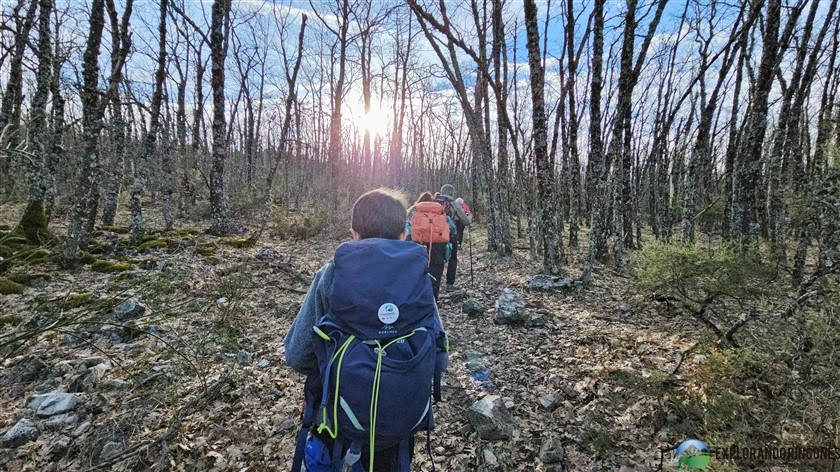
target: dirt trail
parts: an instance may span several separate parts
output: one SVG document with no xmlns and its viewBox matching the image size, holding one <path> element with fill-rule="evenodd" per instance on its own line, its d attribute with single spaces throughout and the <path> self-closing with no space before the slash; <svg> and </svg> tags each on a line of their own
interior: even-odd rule
<svg viewBox="0 0 840 472">
<path fill-rule="evenodd" d="M 81 393 L 80 422 L 90 421 L 91 427 L 74 437 L 70 430 L 44 431 L 37 440 L 14 449 L 0 449 L 0 467 L 12 470 L 84 470 L 102 463 L 105 444 L 115 442 L 126 456 L 136 447 L 160 438 L 186 404 L 177 432 L 168 439 L 166 460 L 173 470 L 287 470 L 294 447 L 303 378 L 283 364 L 282 341 L 307 287 L 295 274 L 310 277 L 332 254 L 339 241 L 326 238 L 303 242 L 263 241 L 257 248 L 238 248 L 203 235 L 191 235 L 164 247 L 126 253 L 134 266 L 132 276 L 96 273 L 86 269 L 74 273 L 54 270 L 46 286 L 0 300 L 0 313 L 29 314 L 49 306 L 54 310 L 72 294 L 88 292 L 101 303 L 86 312 L 100 322 L 117 301 L 132 296 L 151 311 L 133 321 L 134 336 L 102 326 L 79 343 L 69 336 L 78 326 L 47 335 L 2 366 L 6 374 L 34 356 L 44 361 L 46 372 L 31 381 L 7 376 L 0 378 L 0 401 L 9 406 L 0 415 L 0 426 L 4 432 L 24 414 L 25 399 L 48 380 L 61 390 L 77 378 L 78 359 L 104 356 L 112 366 L 96 384 Z M 438 470 L 559 470 L 560 465 L 543 466 L 538 456 L 545 438 L 562 439 L 566 454 L 565 465 L 574 470 L 648 470 L 657 466 L 661 448 L 682 440 L 661 427 L 668 421 L 657 404 L 658 388 L 693 341 L 679 337 L 682 328 L 651 313 L 634 311 L 624 293 L 627 280 L 613 274 L 598 272 L 595 285 L 584 292 L 528 292 L 524 287 L 526 279 L 539 272 L 539 264 L 530 262 L 524 252 L 502 259 L 477 251 L 485 245 L 479 230 L 473 240 L 475 283 L 470 283 L 468 258 L 464 250 L 458 284 L 488 310 L 475 318 L 461 312 L 462 298 L 443 298 L 439 307 L 451 341 L 452 356 L 445 378 L 444 401 L 436 410 L 437 429 L 431 436 L 433 458 Z M 466 408 L 489 392 L 504 398 L 517 421 L 513 441 L 481 441 L 466 418 Z M 505 286 L 524 296 L 532 313 L 543 315 L 544 326 L 503 326 L 493 323 L 493 306 Z M 478 355 L 489 369 L 495 390 L 488 392 L 470 378 L 465 361 Z M 158 442 L 114 466 L 117 470 L 143 468 L 160 459 Z M 198 391 L 217 378 L 230 379 L 213 398 L 196 400 Z M 423 439 L 417 441 L 416 470 L 431 470 Z M 552 394 L 557 404 L 545 409 L 538 398 Z M 238 350 L 251 355 L 251 363 L 237 364 Z M 128 382 L 118 389 L 107 381 L 116 379 Z M 86 310 L 63 307 L 66 316 Z M 106 234 L 100 238 L 117 240 L 123 236 Z M 204 243 L 215 249 L 198 254 Z"/>
</svg>

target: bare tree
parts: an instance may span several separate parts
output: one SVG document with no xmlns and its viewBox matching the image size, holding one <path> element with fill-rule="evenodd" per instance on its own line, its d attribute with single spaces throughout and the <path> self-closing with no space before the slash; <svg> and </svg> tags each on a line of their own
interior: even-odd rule
<svg viewBox="0 0 840 472">
<path fill-rule="evenodd" d="M 53 74 L 50 22 L 53 5 L 51 0 L 39 0 L 38 33 L 38 64 L 36 78 L 36 88 L 32 100 L 30 113 L 29 140 L 31 145 L 27 154 L 28 169 L 27 176 L 29 190 L 27 207 L 18 227 L 31 244 L 40 244 L 51 238 L 48 227 L 49 221 L 45 206 L 46 195 L 51 179 L 49 175 L 50 169 L 47 164 L 50 147 L 50 135 L 48 127 L 46 106 Z"/>
<path fill-rule="evenodd" d="M 166 32 L 168 0 L 160 0 L 159 29 L 159 45 L 154 86 L 150 107 L 150 117 L 149 126 L 141 148 L 134 161 L 134 174 L 130 197 L 130 206 L 132 215 L 131 238 L 136 243 L 140 242 L 145 232 L 145 224 L 142 209 L 142 198 L 148 174 L 148 160 L 155 153 L 160 125 L 161 108 L 163 96 L 163 83 L 166 71 L 166 59 L 167 55 Z"/>
<path fill-rule="evenodd" d="M 212 163 L 210 177 L 211 226 L 207 231 L 211 234 L 222 235 L 230 233 L 233 227 L 224 177 L 225 164 L 228 143 L 226 131 L 225 90 L 225 60 L 227 55 L 229 34 L 230 6 L 229 0 L 214 0 L 211 11 L 211 28 L 209 41 L 211 60 L 211 84 L 214 108 L 212 128 L 213 132 Z"/>
<path fill-rule="evenodd" d="M 555 189 L 554 163 L 549 158 L 547 146 L 547 125 L 545 115 L 544 86 L 544 72 L 540 54 L 539 33 L 537 22 L 537 9 L 534 0 L 524 0 L 524 7 L 531 86 L 533 125 L 533 134 L 537 171 L 538 200 L 541 214 L 544 258 L 543 263 L 543 270 L 549 274 L 559 274 L 563 256 L 562 236 L 558 234 Z"/>
</svg>

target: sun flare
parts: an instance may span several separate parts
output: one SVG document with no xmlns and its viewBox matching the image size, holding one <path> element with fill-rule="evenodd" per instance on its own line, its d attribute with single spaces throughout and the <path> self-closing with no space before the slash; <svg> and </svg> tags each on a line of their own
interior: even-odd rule
<svg viewBox="0 0 840 472">
<path fill-rule="evenodd" d="M 375 136 L 383 136 L 387 134 L 388 126 L 388 116 L 382 109 L 372 109 L 367 113 L 362 115 L 359 122 L 359 127 L 362 132 L 366 131 Z"/>
</svg>

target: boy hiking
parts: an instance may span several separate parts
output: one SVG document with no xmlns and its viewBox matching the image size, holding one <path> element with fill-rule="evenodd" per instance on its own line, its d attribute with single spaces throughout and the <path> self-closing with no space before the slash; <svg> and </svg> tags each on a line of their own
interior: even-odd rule
<svg viewBox="0 0 840 472">
<path fill-rule="evenodd" d="M 440 193 L 435 196 L 435 200 L 444 206 L 447 215 L 455 221 L 456 231 L 451 240 L 452 246 L 446 272 L 446 287 L 447 291 L 454 289 L 457 269 L 459 248 L 462 243 L 465 228 L 471 224 L 472 220 L 472 216 L 465 204 L 461 205 L 463 201 L 459 202 L 455 202 L 455 187 L 450 184 L 446 184 L 441 187 Z"/>
<path fill-rule="evenodd" d="M 332 260 L 318 271 L 284 342 L 286 359 L 292 368 L 308 375 L 304 389 L 303 426 L 299 434 L 292 471 L 299 471 L 305 459 L 307 471 L 366 471 L 409 472 L 412 455 L 414 433 L 434 428 L 431 403 L 440 399 L 440 378 L 448 360 L 448 347 L 433 295 L 426 252 L 422 246 L 404 241 L 406 211 L 400 197 L 387 190 L 379 189 L 365 193 L 354 203 L 351 226 L 353 240 L 338 247 Z"/>
<path fill-rule="evenodd" d="M 428 271 L 432 278 L 432 284 L 434 296 L 437 301 L 446 260 L 451 256 L 451 232 L 456 231 L 455 221 L 446 215 L 444 207 L 436 202 L 430 192 L 422 192 L 412 207 L 408 211 L 404 229 L 408 233 L 407 240 L 423 245 L 426 249 L 428 258 Z"/>
</svg>

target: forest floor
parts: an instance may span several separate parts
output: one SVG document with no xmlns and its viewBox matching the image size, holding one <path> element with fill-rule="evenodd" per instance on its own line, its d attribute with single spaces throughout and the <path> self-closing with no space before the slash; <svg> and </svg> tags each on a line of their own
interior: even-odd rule
<svg viewBox="0 0 840 472">
<path fill-rule="evenodd" d="M 255 247 L 238 247 L 240 241 L 201 234 L 202 222 L 193 222 L 195 229 L 150 236 L 142 250 L 129 244 L 123 226 L 97 231 L 92 257 L 128 266 L 87 265 L 76 271 L 61 270 L 49 258 L 12 268 L 9 272 L 39 272 L 22 295 L 0 295 L 0 344 L 4 357 L 12 347 L 18 349 L 3 361 L 0 373 L 0 432 L 5 432 L 24 416 L 38 421 L 39 437 L 17 447 L 0 449 L 0 470 L 146 470 L 152 463 L 164 470 L 289 470 L 298 428 L 303 378 L 284 364 L 283 340 L 314 273 L 331 257 L 344 232 L 334 231 L 301 242 L 264 237 Z M 415 469 L 432 470 L 431 459 L 439 470 L 649 470 L 673 466 L 673 447 L 686 438 L 687 431 L 661 406 L 668 384 L 690 389 L 693 372 L 704 368 L 704 355 L 683 355 L 702 334 L 691 323 L 661 316 L 628 291 L 628 279 L 604 267 L 596 268 L 593 285 L 582 291 L 528 291 L 526 281 L 540 272 L 541 263 L 529 259 L 526 240 L 517 240 L 514 256 L 502 258 L 486 253 L 486 232 L 478 226 L 472 236 L 472 280 L 467 246 L 463 250 L 458 283 L 466 292 L 442 297 L 439 307 L 451 344 L 451 360 L 444 378 L 444 401 L 436 406 L 437 428 L 431 436 L 432 458 L 426 452 L 425 438 L 416 442 Z M 480 439 L 466 417 L 468 407 L 487 394 L 501 395 L 516 421 L 512 440 L 490 441 Z M 25 407 L 33 393 L 75 391 L 80 404 L 50 426 Z M 504 287 L 517 291 L 542 322 L 516 326 L 494 324 L 494 305 Z M 540 460 L 540 448 L 550 437 L 561 440 L 566 454 L 562 463 L 546 465 Z M 490 370 L 492 383 L 474 383 L 465 363 L 479 357 Z M 567 249 L 569 277 L 576 277 L 587 239 L 581 234 L 582 248 Z M 487 308 L 482 316 L 469 316 L 461 311 L 465 298 L 474 298 Z M 0 206 L 0 225 L 12 226 L 22 207 Z M 13 337 L 26 333 L 26 343 Z"/>
</svg>

